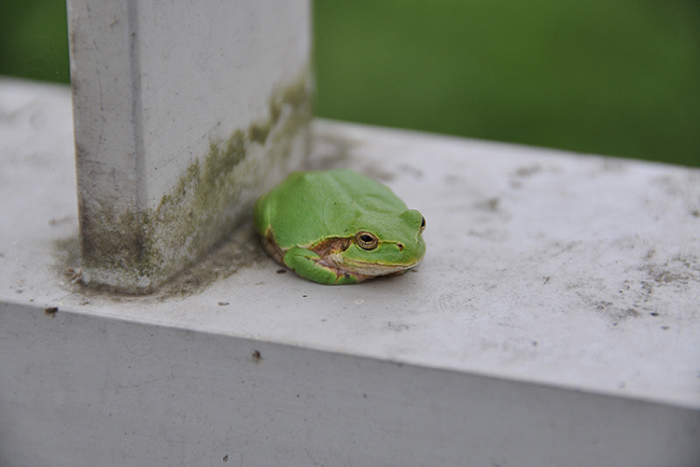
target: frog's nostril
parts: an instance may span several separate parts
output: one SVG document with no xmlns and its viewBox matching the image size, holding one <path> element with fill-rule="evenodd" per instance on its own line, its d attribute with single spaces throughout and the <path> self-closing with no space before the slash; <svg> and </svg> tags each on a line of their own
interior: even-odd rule
<svg viewBox="0 0 700 467">
<path fill-rule="evenodd" d="M 402 243 L 397 243 L 397 246 L 401 252 L 402 250 L 403 252 L 404 246 Z"/>
</svg>

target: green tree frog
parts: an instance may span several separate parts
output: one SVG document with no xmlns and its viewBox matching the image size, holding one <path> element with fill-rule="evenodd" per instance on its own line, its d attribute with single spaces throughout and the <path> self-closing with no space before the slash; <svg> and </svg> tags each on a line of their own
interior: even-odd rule
<svg viewBox="0 0 700 467">
<path fill-rule="evenodd" d="M 261 236 L 265 249 L 275 260 L 305 278 L 319 283 L 332 285 L 357 283 L 373 277 L 400 273 L 416 265 L 423 259 L 426 249 L 422 234 L 426 225 L 425 218 L 416 210 L 410 209 L 386 186 L 369 178 L 349 170 L 340 169 L 326 171 L 294 172 L 272 190 L 257 200 L 254 212 L 255 229 Z"/>
</svg>

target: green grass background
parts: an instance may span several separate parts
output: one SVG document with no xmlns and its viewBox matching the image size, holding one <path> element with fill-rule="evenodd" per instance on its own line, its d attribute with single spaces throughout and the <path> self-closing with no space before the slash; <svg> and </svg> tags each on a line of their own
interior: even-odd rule
<svg viewBox="0 0 700 467">
<path fill-rule="evenodd" d="M 330 118 L 586 152 L 659 161 L 700 167 L 700 1 L 694 0 L 356 0 L 315 0 L 313 4 L 318 116 Z M 69 82 L 65 5 L 62 0 L 0 0 L 0 74 L 43 80 Z"/>
</svg>

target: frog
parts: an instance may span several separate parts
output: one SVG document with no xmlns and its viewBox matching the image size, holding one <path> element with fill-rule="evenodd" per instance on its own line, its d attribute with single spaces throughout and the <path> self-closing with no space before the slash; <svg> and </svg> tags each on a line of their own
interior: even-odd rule
<svg viewBox="0 0 700 467">
<path fill-rule="evenodd" d="M 333 169 L 320 171 L 303 171 L 293 172 L 274 188 L 257 199 L 254 209 L 254 226 L 267 253 L 279 263 L 304 278 L 325 285 L 355 284 L 378 276 L 399 275 L 419 264 L 424 257 L 427 248 L 422 235 L 426 227 L 425 217 L 417 210 L 411 209 L 385 185 L 373 179 L 348 169 Z"/>
</svg>

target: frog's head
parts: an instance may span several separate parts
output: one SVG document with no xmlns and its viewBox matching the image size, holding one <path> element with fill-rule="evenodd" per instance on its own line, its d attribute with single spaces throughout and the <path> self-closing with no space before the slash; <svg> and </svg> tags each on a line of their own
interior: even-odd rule
<svg viewBox="0 0 700 467">
<path fill-rule="evenodd" d="M 332 261 L 343 269 L 358 274 L 366 276 L 378 276 L 399 272 L 417 265 L 424 258 L 426 247 L 422 234 L 426 225 L 425 218 L 416 210 L 407 210 L 400 213 L 384 213 L 380 215 L 364 216 L 356 221 L 357 228 L 350 240 L 349 246 L 343 251 L 336 253 Z"/>
</svg>

